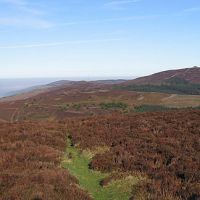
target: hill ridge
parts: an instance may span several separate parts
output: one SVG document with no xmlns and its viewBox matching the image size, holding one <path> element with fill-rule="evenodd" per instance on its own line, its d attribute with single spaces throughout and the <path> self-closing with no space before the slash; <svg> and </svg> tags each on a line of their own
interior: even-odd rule
<svg viewBox="0 0 200 200">
<path fill-rule="evenodd" d="M 189 82 L 189 83 L 200 84 L 200 67 L 195 66 L 191 68 L 189 68 L 175 69 L 158 72 L 147 76 L 145 76 L 125 82 L 124 85 L 135 84 L 141 85 L 150 84 L 155 85 L 159 85 L 166 82 L 166 80 L 168 80 L 171 78 L 180 78 L 185 80 Z"/>
</svg>

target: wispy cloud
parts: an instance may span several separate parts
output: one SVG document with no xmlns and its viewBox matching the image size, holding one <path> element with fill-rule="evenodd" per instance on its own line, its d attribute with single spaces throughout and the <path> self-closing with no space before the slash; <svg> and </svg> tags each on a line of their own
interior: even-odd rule
<svg viewBox="0 0 200 200">
<path fill-rule="evenodd" d="M 61 42 L 47 43 L 42 43 L 32 44 L 18 45 L 4 46 L 0 46 L 0 49 L 26 49 L 33 48 L 50 47 L 59 46 L 68 45 L 72 45 L 88 43 L 94 43 L 109 42 L 116 41 L 125 40 L 125 38 L 109 38 L 107 39 L 102 39 L 88 40 L 84 40 L 68 41 Z"/>
<path fill-rule="evenodd" d="M 127 8 L 128 4 L 130 7 L 130 4 L 134 4 L 141 1 L 142 0 L 112 0 L 114 1 L 110 1 L 104 4 L 104 7 L 106 7 L 110 9 L 117 10 L 119 10 Z"/>
<path fill-rule="evenodd" d="M 8 4 L 8 5 L 12 6 L 21 11 L 36 15 L 40 15 L 44 13 L 44 12 L 39 9 L 35 8 L 31 3 L 30 5 L 30 1 L 24 0 L 0 0 L 0 3 Z"/>
<path fill-rule="evenodd" d="M 88 24 L 92 24 L 107 23 L 112 22 L 129 21 L 146 20 L 151 19 L 155 19 L 161 16 L 162 15 L 136 15 L 132 16 L 121 17 L 111 18 L 107 18 L 99 20 L 94 20 L 78 21 L 70 22 L 66 22 L 55 24 L 55 26 L 62 26 L 60 27 L 65 26 L 70 26 L 79 25 Z"/>
<path fill-rule="evenodd" d="M 17 6 L 23 6 L 27 4 L 28 3 L 24 0 L 0 0 L 1 3 L 5 3 L 10 4 Z"/>
<path fill-rule="evenodd" d="M 122 5 L 134 3 L 141 1 L 142 0 L 119 0 L 117 1 L 111 1 L 104 4 L 106 6 L 111 6 Z"/>
<path fill-rule="evenodd" d="M 23 27 L 34 28 L 42 28 L 44 29 L 49 28 L 53 26 L 50 22 L 42 19 L 30 18 L 25 18 L 27 19 L 21 18 L 0 18 L 0 25 L 1 25 L 9 27 L 15 26 L 16 27 L 20 27 L 25 28 Z"/>
<path fill-rule="evenodd" d="M 117 21 L 115 22 L 120 21 L 129 21 L 140 20 L 151 19 L 159 17 L 161 15 L 135 15 L 133 16 L 122 17 L 114 18 L 108 18 L 103 21 L 108 22 L 112 22 Z"/>
<path fill-rule="evenodd" d="M 77 21 L 67 22 L 55 24 L 55 26 L 71 26 L 87 24 L 96 24 L 114 22 L 120 22 L 125 21 L 123 22 L 130 21 L 146 20 L 159 19 L 157 18 L 170 17 L 178 17 L 184 15 L 188 15 L 186 14 L 200 12 L 200 7 L 191 7 L 193 8 L 189 8 L 178 11 L 174 13 L 159 14 L 145 15 L 137 15 L 120 17 L 110 18 L 106 18 L 99 20 L 95 20 Z M 128 1 L 113 1 L 113 5 L 114 3 L 114 2 L 119 4 L 122 2 L 131 2 L 127 0 Z M 136 0 L 133 2 L 139 1 L 141 0 Z M 111 1 L 110 3 L 112 3 Z"/>
<path fill-rule="evenodd" d="M 200 12 L 200 7 L 190 7 L 192 8 L 188 8 L 182 11 L 190 13 L 196 12 Z"/>
<path fill-rule="evenodd" d="M 189 7 L 191 8 L 186 8 L 182 10 L 178 11 L 175 13 L 173 13 L 167 16 L 179 17 L 182 17 L 186 15 L 191 15 L 195 14 L 200 13 L 200 7 Z"/>
<path fill-rule="evenodd" d="M 158 18 L 165 15 L 135 15 L 131 16 L 118 17 L 110 18 L 106 18 L 98 20 L 99 19 L 95 20 L 75 21 L 68 22 L 54 23 L 47 20 L 39 19 L 25 19 L 7 18 L 0 18 L 0 24 L 5 25 L 6 25 L 25 26 L 39 28 L 55 28 L 73 26 L 93 24 L 109 23 L 114 22 L 123 22 L 143 20 L 149 20 Z"/>
<path fill-rule="evenodd" d="M 53 24 L 49 21 L 43 18 L 45 13 L 45 12 L 37 8 L 37 6 L 36 6 L 29 1 L 31 0 L 0 0 L 0 4 L 6 4 L 10 7 L 14 7 L 17 12 L 19 12 L 21 17 L 20 18 L 15 16 L 16 15 L 8 14 L 10 15 L 3 14 L 6 16 L 1 16 L 0 19 L 0 25 L 9 26 L 15 26 L 24 28 L 28 27 L 37 28 L 50 28 L 52 25 Z"/>
</svg>

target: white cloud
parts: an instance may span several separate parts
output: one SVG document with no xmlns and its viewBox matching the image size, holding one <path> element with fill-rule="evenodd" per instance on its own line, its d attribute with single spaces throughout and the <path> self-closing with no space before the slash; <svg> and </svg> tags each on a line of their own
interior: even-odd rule
<svg viewBox="0 0 200 200">
<path fill-rule="evenodd" d="M 127 4 L 134 3 L 141 1 L 142 0 L 119 0 L 117 1 L 111 1 L 107 3 L 103 4 L 106 6 L 110 6 L 123 5 Z"/>
<path fill-rule="evenodd" d="M 44 12 L 38 9 L 33 7 L 34 6 L 30 4 L 30 2 L 23 0 L 0 0 L 1 3 L 4 3 L 9 5 L 12 6 L 16 7 L 17 10 L 31 14 L 35 15 L 39 15 L 44 14 Z"/>
<path fill-rule="evenodd" d="M 49 47 L 59 46 L 68 45 L 72 45 L 88 43 L 93 43 L 110 42 L 115 41 L 126 40 L 123 38 L 110 38 L 106 39 L 102 39 L 90 40 L 85 40 L 69 41 L 62 42 L 46 43 L 30 44 L 20 45 L 4 46 L 0 46 L 0 49 L 25 49 L 32 48 Z"/>
<path fill-rule="evenodd" d="M 17 6 L 24 6 L 28 3 L 26 1 L 22 0 L 0 0 L 1 3 L 5 3 Z"/>
<path fill-rule="evenodd" d="M 52 27 L 52 23 L 45 19 L 43 19 L 43 14 L 44 16 L 45 12 L 37 8 L 37 6 L 33 4 L 31 4 L 31 2 L 27 0 L 0 0 L 0 3 L 7 4 L 8 4 L 9 7 L 7 9 L 10 7 L 14 7 L 16 11 L 20 14 L 21 17 L 20 18 L 15 15 L 9 14 L 10 15 L 4 14 L 5 15 L 0 17 L 0 25 L 8 26 L 12 26 L 26 28 L 26 27 L 39 28 L 48 28 Z"/>
<path fill-rule="evenodd" d="M 59 26 L 57 27 L 62 26 L 60 27 L 65 26 L 72 26 L 87 24 L 96 24 L 108 22 L 108 23 L 111 22 L 129 21 L 140 20 L 142 20 L 155 19 L 164 15 L 135 15 L 133 16 L 120 17 L 112 18 L 107 18 L 99 20 L 93 20 L 81 21 L 67 22 L 55 24 L 54 26 Z"/>
<path fill-rule="evenodd" d="M 199 12 L 200 11 L 200 7 L 191 7 L 193 8 L 188 8 L 183 11 L 185 12 Z"/>
<path fill-rule="evenodd" d="M 23 27 L 36 28 L 49 28 L 53 26 L 51 23 L 45 20 L 33 18 L 0 18 L 0 25 L 7 26 Z"/>
</svg>

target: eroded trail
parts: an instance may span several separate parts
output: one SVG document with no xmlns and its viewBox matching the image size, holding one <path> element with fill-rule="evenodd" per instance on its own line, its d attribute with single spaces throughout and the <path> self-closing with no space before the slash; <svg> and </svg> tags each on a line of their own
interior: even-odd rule
<svg viewBox="0 0 200 200">
<path fill-rule="evenodd" d="M 123 178 L 124 179 L 119 179 L 112 181 L 107 185 L 105 186 L 101 186 L 101 181 L 107 177 L 111 175 L 112 174 L 98 172 L 93 170 L 89 169 L 89 165 L 91 157 L 91 151 L 90 154 L 87 152 L 82 152 L 78 149 L 76 147 L 72 146 L 70 139 L 68 139 L 67 143 L 67 147 L 65 156 L 63 160 L 62 166 L 67 169 L 70 173 L 78 179 L 80 185 L 84 190 L 88 191 L 91 196 L 96 200 L 128 200 L 131 196 L 133 187 L 137 185 L 139 178 L 130 175 Z"/>
</svg>

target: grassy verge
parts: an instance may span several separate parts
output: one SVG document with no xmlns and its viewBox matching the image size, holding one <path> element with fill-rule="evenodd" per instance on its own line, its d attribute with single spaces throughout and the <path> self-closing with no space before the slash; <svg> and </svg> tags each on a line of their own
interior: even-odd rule
<svg viewBox="0 0 200 200">
<path fill-rule="evenodd" d="M 137 112 L 154 112 L 165 111 L 169 111 L 173 109 L 162 105 L 141 105 L 137 107 L 134 107 L 136 108 L 132 111 Z"/>
<path fill-rule="evenodd" d="M 89 156 L 85 153 L 82 153 L 76 148 L 71 145 L 71 141 L 68 139 L 67 144 L 68 142 L 67 147 L 66 154 L 63 160 L 62 166 L 67 169 L 74 176 L 79 180 L 79 183 L 80 187 L 87 191 L 95 200 L 128 200 L 131 196 L 132 191 L 133 187 L 137 184 L 139 180 L 137 177 L 131 176 L 127 176 L 127 177 L 120 180 L 116 180 L 111 182 L 111 183 L 106 186 L 102 187 L 100 183 L 103 179 L 109 176 L 109 174 L 99 172 L 91 170 L 88 166 L 89 166 L 91 156 Z"/>
</svg>

